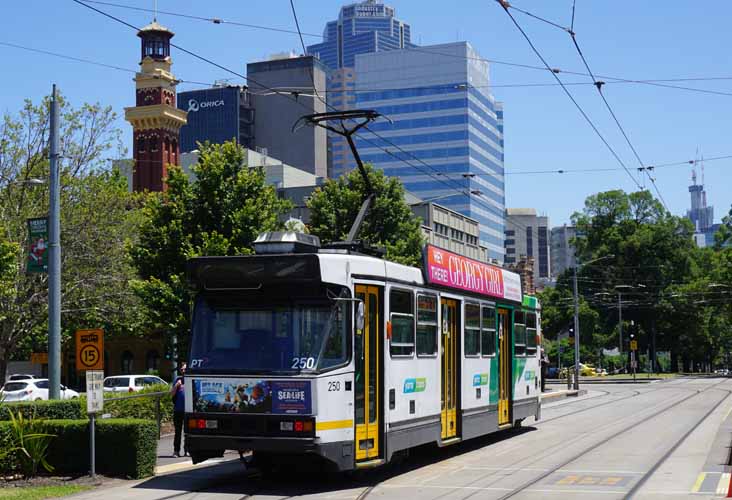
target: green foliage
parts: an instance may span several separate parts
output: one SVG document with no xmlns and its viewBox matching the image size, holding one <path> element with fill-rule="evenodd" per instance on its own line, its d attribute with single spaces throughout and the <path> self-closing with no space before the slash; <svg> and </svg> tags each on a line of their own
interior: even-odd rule
<svg viewBox="0 0 732 500">
<path fill-rule="evenodd" d="M 42 486 L 25 486 L 21 488 L 7 488 L 2 493 L 1 497 L 6 500 L 40 500 L 63 497 L 88 490 L 92 487 L 88 486 L 73 484 L 60 484 L 62 485 Z"/>
<path fill-rule="evenodd" d="M 150 194 L 142 211 L 143 219 L 139 241 L 130 247 L 129 253 L 141 279 L 134 284 L 135 291 L 145 305 L 148 325 L 171 336 L 177 333 L 180 352 L 185 352 L 189 329 L 190 299 L 185 279 L 186 260 L 197 256 L 220 255 L 241 255 L 251 253 L 253 242 L 260 232 L 281 229 L 281 218 L 291 207 L 290 203 L 277 197 L 275 187 L 265 184 L 265 172 L 260 168 L 248 168 L 244 162 L 244 152 L 234 141 L 219 145 L 203 144 L 200 148 L 198 163 L 191 168 L 196 180 L 190 181 L 180 168 L 170 167 L 167 192 Z"/>
<path fill-rule="evenodd" d="M 716 363 L 731 363 L 732 344 L 732 248 L 698 249 L 692 240 L 693 227 L 687 219 L 673 216 L 647 191 L 631 193 L 616 190 L 601 193 L 588 197 L 583 210 L 572 215 L 577 229 L 576 247 L 579 262 L 578 283 L 580 302 L 581 357 L 583 361 L 626 365 L 626 359 L 601 359 L 600 350 L 616 348 L 619 344 L 618 292 L 622 293 L 623 349 L 627 353 L 631 320 L 636 325 L 639 356 L 655 346 L 656 351 L 670 351 L 670 358 L 656 357 L 657 367 L 666 370 L 710 368 Z M 556 339 L 556 335 L 572 323 L 572 277 L 569 269 L 558 281 L 555 289 L 548 289 L 541 294 L 543 331 L 548 339 Z M 612 255 L 600 261 L 582 267 L 581 263 Z"/>
<path fill-rule="evenodd" d="M 386 177 L 382 172 L 367 164 L 366 170 L 376 196 L 375 201 L 356 238 L 367 242 L 374 246 L 382 246 L 386 248 L 386 258 L 395 262 L 415 266 L 420 266 L 424 239 L 420 228 L 421 223 L 404 200 L 405 191 L 400 179 L 393 177 Z M 310 231 L 325 243 L 345 240 L 367 194 L 364 180 L 358 170 L 354 170 L 347 175 L 336 179 L 328 180 L 325 185 L 315 190 L 307 203 L 311 216 Z"/>
<path fill-rule="evenodd" d="M 137 299 L 128 286 L 134 274 L 124 247 L 136 237 L 138 211 L 132 210 L 138 203 L 138 196 L 128 193 L 125 178 L 111 168 L 108 158 L 119 144 L 120 132 L 113 127 L 117 118 L 110 108 L 87 104 L 75 109 L 61 97 L 60 137 L 62 281 L 63 309 L 62 313 L 63 341 L 67 341 L 77 327 L 97 326 L 105 328 L 108 334 L 138 332 Z M 23 357 L 47 344 L 47 274 L 25 274 L 27 231 L 26 219 L 48 213 L 49 183 L 30 185 L 28 179 L 49 179 L 48 144 L 48 98 L 38 105 L 27 101 L 17 116 L 5 115 L 0 123 L 0 384 L 9 359 Z"/>
<path fill-rule="evenodd" d="M 169 395 L 170 386 L 162 384 L 147 387 L 132 394 L 122 393 L 105 392 L 104 413 L 108 413 L 114 418 L 134 418 L 157 421 L 156 410 L 156 400 L 160 398 L 160 414 L 162 422 L 171 422 L 173 414 L 173 406 L 172 399 Z M 134 394 L 136 396 L 147 394 L 157 393 L 164 392 L 165 394 L 158 396 L 128 398 L 114 401 L 108 401 L 109 398 L 123 398 Z M 81 396 L 80 406 L 85 416 L 86 402 L 86 396 Z"/>
<path fill-rule="evenodd" d="M 96 449 L 97 453 L 96 470 L 102 474 L 137 479 L 151 476 L 154 472 L 157 450 L 157 431 L 156 424 L 150 420 L 127 419 L 103 419 L 96 422 Z M 37 422 L 38 431 L 56 436 L 48 448 L 47 462 L 60 474 L 86 474 L 89 469 L 89 420 L 46 420 Z M 9 445 L 10 422 L 0 422 L 0 450 L 5 448 Z M 0 458 L 0 473 L 14 472 L 14 463 Z"/>
<path fill-rule="evenodd" d="M 42 423 L 34 419 L 25 418 L 21 412 L 16 413 L 10 412 L 9 433 L 9 441 L 7 445 L 7 453 L 12 454 L 18 459 L 17 463 L 20 469 L 26 477 L 33 477 L 37 476 L 39 465 L 49 472 L 53 471 L 54 467 L 47 461 L 48 448 L 55 436 L 42 431 Z"/>
<path fill-rule="evenodd" d="M 78 419 L 83 417 L 84 413 L 85 403 L 80 404 L 80 400 L 50 400 L 30 402 L 10 403 L 5 403 L 0 406 L 0 421 L 11 420 L 11 413 L 22 414 L 25 418 L 34 419 L 51 419 L 55 420 L 64 419 Z"/>
<path fill-rule="evenodd" d="M 720 227 L 715 235 L 715 244 L 718 249 L 727 246 L 732 246 L 732 209 L 731 207 L 729 213 L 723 217 L 721 226 Z"/>
</svg>

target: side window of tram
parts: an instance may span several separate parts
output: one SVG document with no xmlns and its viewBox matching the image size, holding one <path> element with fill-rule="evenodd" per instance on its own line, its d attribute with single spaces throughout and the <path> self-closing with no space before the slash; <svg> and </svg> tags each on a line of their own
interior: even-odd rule
<svg viewBox="0 0 732 500">
<path fill-rule="evenodd" d="M 413 356 L 415 348 L 415 331 L 414 302 L 412 292 L 397 290 L 391 290 L 390 295 L 390 315 L 391 331 L 390 352 L 391 356 Z"/>
<path fill-rule="evenodd" d="M 436 296 L 419 294 L 417 297 L 417 318 L 416 341 L 417 356 L 431 356 L 437 354 L 437 300 Z"/>
<path fill-rule="evenodd" d="M 537 349 L 537 322 L 536 313 L 532 312 L 525 313 L 526 319 L 526 353 L 532 355 L 536 353 Z"/>
<path fill-rule="evenodd" d="M 481 352 L 482 356 L 493 356 L 496 352 L 496 323 L 495 308 L 483 306 L 481 310 Z"/>
<path fill-rule="evenodd" d="M 514 311 L 514 354 L 517 356 L 522 356 L 526 354 L 527 335 L 526 328 L 525 313 L 522 311 Z"/>
<path fill-rule="evenodd" d="M 481 350 L 480 345 L 480 319 L 480 306 L 476 304 L 465 304 L 465 319 L 464 342 L 464 348 L 465 356 L 478 356 Z"/>
</svg>

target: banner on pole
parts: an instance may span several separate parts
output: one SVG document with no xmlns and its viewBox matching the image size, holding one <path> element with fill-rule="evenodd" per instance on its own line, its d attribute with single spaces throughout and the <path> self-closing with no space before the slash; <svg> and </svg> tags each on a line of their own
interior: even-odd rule
<svg viewBox="0 0 732 500">
<path fill-rule="evenodd" d="M 48 218 L 46 217 L 28 219 L 29 244 L 27 258 L 26 273 L 43 273 L 48 271 Z"/>
</svg>

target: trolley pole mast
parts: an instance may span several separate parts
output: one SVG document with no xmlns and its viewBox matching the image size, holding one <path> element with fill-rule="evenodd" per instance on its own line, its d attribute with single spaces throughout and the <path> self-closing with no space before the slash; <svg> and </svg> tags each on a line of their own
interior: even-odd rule
<svg viewBox="0 0 732 500">
<path fill-rule="evenodd" d="M 50 105 L 50 149 L 49 153 L 50 173 L 49 241 L 48 292 L 48 342 L 49 364 L 49 399 L 60 399 L 61 357 L 61 255 L 60 232 L 60 180 L 58 160 L 59 156 L 59 104 L 56 86 L 54 83 Z"/>
<path fill-rule="evenodd" d="M 596 262 L 610 258 L 614 258 L 614 254 L 611 254 L 595 259 L 580 265 L 576 264 L 573 268 L 573 288 L 574 310 L 574 343 L 575 353 L 574 379 L 573 390 L 579 390 L 580 360 L 580 338 L 579 315 L 579 304 L 577 276 L 578 267 L 582 266 L 583 267 Z"/>
</svg>

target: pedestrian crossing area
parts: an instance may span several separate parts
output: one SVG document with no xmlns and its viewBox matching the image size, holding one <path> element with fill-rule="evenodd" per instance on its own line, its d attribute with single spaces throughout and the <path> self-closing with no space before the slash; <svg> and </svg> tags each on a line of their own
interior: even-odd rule
<svg viewBox="0 0 732 500">
<path fill-rule="evenodd" d="M 720 495 L 726 497 L 728 494 L 730 487 L 730 481 L 732 477 L 731 473 L 715 472 L 701 472 L 697 478 L 692 489 L 692 493 Z"/>
</svg>

